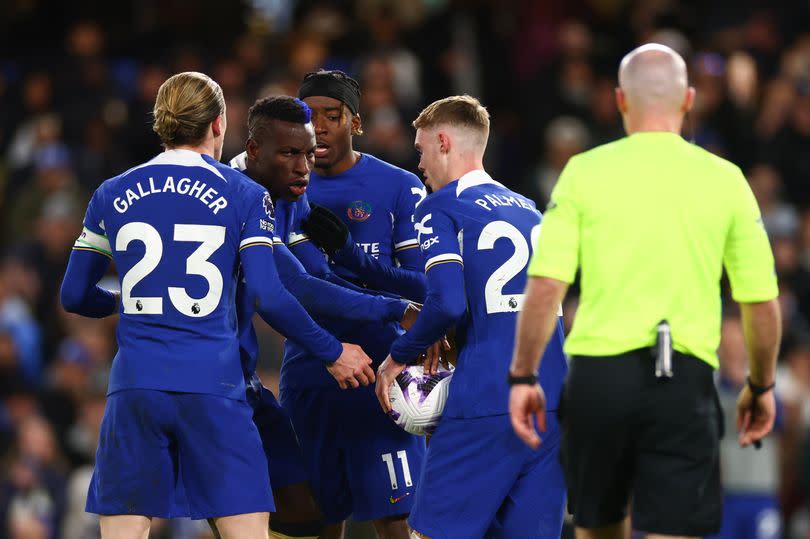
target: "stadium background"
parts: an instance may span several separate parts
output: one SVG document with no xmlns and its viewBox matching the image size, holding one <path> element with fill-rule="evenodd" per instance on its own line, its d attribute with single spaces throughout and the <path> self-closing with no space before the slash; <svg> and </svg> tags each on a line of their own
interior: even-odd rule
<svg viewBox="0 0 810 539">
<path fill-rule="evenodd" d="M 410 121 L 432 99 L 463 92 L 480 97 L 493 116 L 487 166 L 494 177 L 543 204 L 569 156 L 623 134 L 613 99 L 617 64 L 624 52 L 649 39 L 670 44 L 687 58 L 698 99 L 685 128 L 686 137 L 742 166 L 757 197 L 775 251 L 785 329 L 778 388 L 785 409 L 778 460 L 780 498 L 790 537 L 810 538 L 810 443 L 810 225 L 810 5 L 807 1 L 667 0 L 473 0 L 213 1 L 156 0 L 51 2 L 39 0 L 3 0 L 0 7 L 0 343 L 0 537 L 86 539 L 97 537 L 96 524 L 82 509 L 103 407 L 107 373 L 115 348 L 113 319 L 98 321 L 65 314 L 58 304 L 58 287 L 89 196 L 101 181 L 160 152 L 148 117 L 158 85 L 173 72 L 196 69 L 212 75 L 225 90 L 229 123 L 223 159 L 242 151 L 247 110 L 256 97 L 275 93 L 294 94 L 303 74 L 319 67 L 344 69 L 362 82 L 364 133 L 355 146 L 416 173 Z M 280 356 L 279 338 L 262 329 L 262 377 L 269 386 L 275 386 Z M 156 528 L 153 537 L 188 539 L 207 536 L 186 521 Z M 575 293 L 565 302 L 568 323 L 577 303 Z M 356 526 L 349 536 L 366 537 L 369 530 Z M 727 354 L 739 353 L 739 347 L 726 346 Z"/>
</svg>

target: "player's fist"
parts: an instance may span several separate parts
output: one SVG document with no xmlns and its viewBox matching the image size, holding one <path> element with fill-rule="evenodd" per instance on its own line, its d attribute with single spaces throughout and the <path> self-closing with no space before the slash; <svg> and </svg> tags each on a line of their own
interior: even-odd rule
<svg viewBox="0 0 810 539">
<path fill-rule="evenodd" d="M 320 247 L 328 254 L 332 255 L 337 251 L 345 246 L 349 237 L 349 230 L 345 223 L 336 215 L 325 207 L 310 203 L 311 210 L 308 216 L 301 224 L 302 230 Z"/>
<path fill-rule="evenodd" d="M 375 381 L 375 375 L 371 365 L 372 361 L 365 353 L 360 346 L 347 343 L 342 343 L 343 351 L 336 361 L 327 365 L 327 369 L 336 380 L 341 388 L 345 389 L 349 387 L 356 388 L 361 385 L 366 386 Z"/>
</svg>

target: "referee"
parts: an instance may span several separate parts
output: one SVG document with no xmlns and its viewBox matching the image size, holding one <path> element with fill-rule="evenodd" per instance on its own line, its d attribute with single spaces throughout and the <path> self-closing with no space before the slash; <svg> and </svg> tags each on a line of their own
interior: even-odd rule
<svg viewBox="0 0 810 539">
<path fill-rule="evenodd" d="M 748 383 L 739 396 L 737 414 L 740 445 L 747 446 L 771 432 L 775 414 L 773 387 L 781 329 L 773 258 L 755 199 L 738 167 L 685 141 L 680 135 L 683 118 L 693 103 L 694 89 L 688 86 L 685 62 L 676 52 L 662 45 L 648 44 L 631 51 L 621 62 L 616 97 L 628 136 L 571 158 L 553 192 L 532 261 L 511 370 L 510 414 L 516 433 L 531 447 L 541 443 L 532 420 L 535 415 L 542 431 L 545 421 L 545 397 L 533 378 L 557 318 L 557 309 L 579 267 L 581 271 L 581 303 L 565 348 L 572 361 L 560 410 L 563 427 L 562 456 L 577 539 L 627 538 L 631 530 L 626 508 L 632 498 L 632 527 L 655 536 L 697 537 L 718 531 L 721 514 L 718 449 L 723 426 L 713 383 L 720 333 L 721 298 L 720 279 L 725 266 L 734 300 L 741 304 L 745 339 L 750 359 Z"/>
</svg>

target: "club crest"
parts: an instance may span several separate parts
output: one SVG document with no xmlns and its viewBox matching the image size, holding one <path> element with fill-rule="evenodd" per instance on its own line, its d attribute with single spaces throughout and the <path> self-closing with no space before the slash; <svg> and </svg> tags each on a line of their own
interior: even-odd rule
<svg viewBox="0 0 810 539">
<path fill-rule="evenodd" d="M 354 202 L 347 208 L 347 215 L 350 220 L 358 222 L 362 222 L 371 217 L 373 208 L 370 203 L 359 200 Z"/>
</svg>

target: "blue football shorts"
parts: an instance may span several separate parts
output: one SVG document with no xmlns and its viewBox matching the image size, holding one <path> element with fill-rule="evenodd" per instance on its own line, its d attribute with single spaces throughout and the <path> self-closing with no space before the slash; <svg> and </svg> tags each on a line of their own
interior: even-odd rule
<svg viewBox="0 0 810 539">
<path fill-rule="evenodd" d="M 289 413 L 300 443 L 308 476 L 316 499 L 328 523 L 341 522 L 351 515 L 356 520 L 371 520 L 407 514 L 411 511 L 425 452 L 425 439 L 407 433 L 396 425 L 382 410 L 374 392 L 374 385 L 354 389 L 326 388 L 286 389 L 281 396 L 282 407 Z"/>
<path fill-rule="evenodd" d="M 308 480 L 307 474 L 300 447 L 289 416 L 281 406 L 272 392 L 259 384 L 257 388 L 249 385 L 247 391 L 247 401 L 253 410 L 253 420 L 258 430 L 266 458 L 270 480 L 273 488 L 277 488 L 304 482 Z"/>
<path fill-rule="evenodd" d="M 252 418 L 253 410 L 246 402 L 208 394 L 180 393 L 140 389 L 118 391 L 108 396 L 101 428 L 95 468 L 89 489 L 86 511 L 103 515 L 140 515 L 167 518 L 183 516 L 199 519 L 275 510 L 267 472 L 267 462 L 260 437 Z"/>
<path fill-rule="evenodd" d="M 530 449 L 515 435 L 508 414 L 469 419 L 443 418 L 431 438 L 422 475 L 416 493 L 416 502 L 408 522 L 413 529 L 434 539 L 476 539 L 485 538 L 522 539 L 559 539 L 563 522 L 566 493 L 562 468 L 559 461 L 560 429 L 555 413 L 551 412 L 547 414 L 547 431 L 541 434 L 542 444 L 537 451 Z"/>
</svg>

